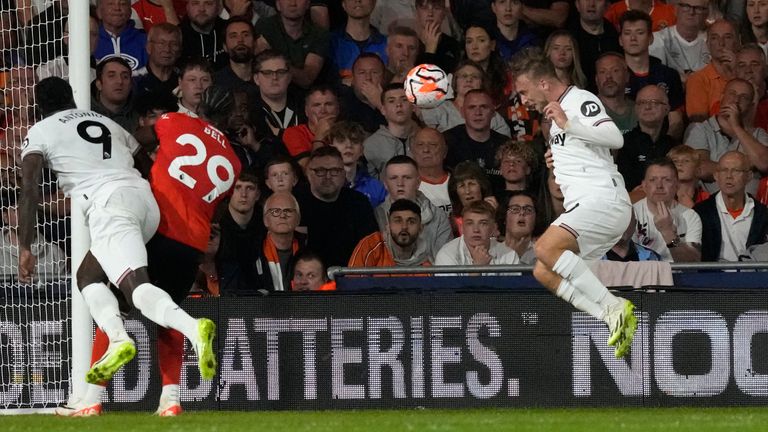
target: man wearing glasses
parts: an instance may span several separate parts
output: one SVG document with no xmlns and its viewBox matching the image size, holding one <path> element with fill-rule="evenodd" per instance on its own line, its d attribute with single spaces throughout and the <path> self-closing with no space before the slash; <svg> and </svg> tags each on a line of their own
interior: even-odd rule
<svg viewBox="0 0 768 432">
<path fill-rule="evenodd" d="M 684 84 L 690 74 L 703 68 L 709 63 L 710 55 L 707 45 L 706 22 L 709 12 L 709 0 L 681 0 L 676 5 L 677 24 L 673 26 L 667 27 L 653 33 L 653 41 L 649 48 L 650 55 L 660 59 L 662 63 L 678 71 Z"/>
<path fill-rule="evenodd" d="M 271 195 L 265 202 L 263 213 L 263 223 L 267 230 L 263 245 L 261 260 L 270 271 L 264 273 L 271 277 L 271 281 L 274 291 L 289 291 L 291 278 L 295 261 L 295 256 L 304 245 L 306 238 L 303 234 L 294 232 L 301 218 L 298 202 L 289 192 L 279 192 Z"/>
<path fill-rule="evenodd" d="M 635 110 L 638 120 L 638 125 L 630 131 L 624 134 L 624 145 L 618 152 L 616 159 L 618 170 L 623 176 L 627 190 L 633 192 L 641 183 L 645 168 L 648 162 L 664 156 L 675 144 L 675 140 L 667 134 L 668 129 L 664 121 L 669 111 L 669 105 L 667 96 L 664 90 L 656 85 L 648 85 L 639 91 L 635 103 Z"/>
<path fill-rule="evenodd" d="M 260 134 L 282 139 L 283 133 L 287 128 L 297 125 L 305 121 L 303 111 L 303 99 L 290 87 L 291 77 L 291 71 L 287 57 L 283 53 L 273 50 L 267 50 L 260 53 L 254 60 L 254 72 L 253 79 L 258 88 L 258 93 L 251 104 L 252 110 L 251 120 Z"/>
<path fill-rule="evenodd" d="M 740 261 L 749 256 L 749 248 L 754 245 L 765 243 L 768 239 L 768 208 L 756 201 L 744 189 L 751 178 L 751 164 L 745 155 L 737 151 L 729 151 L 720 158 L 714 177 L 721 191 L 693 207 L 699 215 L 705 228 L 702 232 L 702 261 Z"/>
<path fill-rule="evenodd" d="M 700 123 L 692 123 L 686 132 L 685 143 L 698 151 L 701 162 L 700 177 L 709 193 L 717 192 L 718 187 L 714 180 L 714 173 L 717 168 L 717 162 L 726 151 L 736 150 L 745 154 L 755 170 L 763 174 L 768 173 L 768 133 L 763 129 L 751 126 L 754 110 L 754 87 L 747 81 L 736 78 L 731 80 L 726 84 L 721 100 L 719 112 Z M 756 173 L 746 187 L 747 193 L 754 194 L 757 190 L 759 175 Z"/>
<path fill-rule="evenodd" d="M 306 167 L 306 172 L 309 183 L 309 188 L 298 188 L 295 193 L 301 209 L 301 225 L 299 230 L 308 234 L 307 247 L 319 255 L 327 266 L 343 266 L 347 264 L 354 249 L 361 239 L 378 230 L 372 207 L 365 195 L 344 186 L 346 179 L 342 156 L 335 147 L 323 146 L 315 150 L 309 155 Z"/>
</svg>

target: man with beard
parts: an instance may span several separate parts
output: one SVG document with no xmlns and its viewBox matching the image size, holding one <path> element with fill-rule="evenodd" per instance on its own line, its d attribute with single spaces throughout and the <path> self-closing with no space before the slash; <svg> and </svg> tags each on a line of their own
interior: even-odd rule
<svg viewBox="0 0 768 432">
<path fill-rule="evenodd" d="M 371 205 L 365 195 L 344 186 L 346 179 L 342 156 L 335 147 L 323 146 L 313 151 L 309 156 L 306 169 L 309 187 L 300 187 L 295 190 L 302 214 L 299 231 L 305 231 L 308 236 L 307 247 L 317 253 L 327 266 L 342 266 L 347 264 L 354 249 L 360 240 L 378 229 Z"/>
<path fill-rule="evenodd" d="M 222 7 L 222 0 L 188 0 L 187 5 L 187 15 L 180 25 L 182 32 L 182 57 L 186 59 L 195 58 L 205 58 L 218 70 L 226 64 L 226 56 L 224 50 L 224 33 L 225 21 L 219 17 Z"/>
<path fill-rule="evenodd" d="M 605 107 L 608 115 L 623 134 L 628 132 L 636 126 L 638 121 L 633 102 L 624 93 L 629 80 L 629 72 L 623 56 L 616 52 L 608 52 L 599 57 L 595 64 L 596 70 L 595 82 L 597 87 L 597 95 Z"/>
<path fill-rule="evenodd" d="M 253 81 L 253 70 L 252 65 L 254 41 L 254 29 L 252 24 L 243 17 L 235 17 L 228 20 L 224 30 L 225 38 L 224 49 L 229 57 L 228 64 L 222 69 L 215 73 L 214 78 L 216 85 L 230 91 L 244 89 L 250 96 L 255 96 L 258 89 Z"/>
<path fill-rule="evenodd" d="M 349 267 L 383 267 L 402 266 L 406 267 L 427 266 L 431 265 L 426 243 L 420 235 L 422 231 L 421 218 L 421 209 L 417 203 L 407 199 L 397 199 L 391 206 L 389 210 L 387 227 L 388 235 L 384 235 L 378 231 L 362 239 L 355 249 L 349 262 Z"/>
</svg>

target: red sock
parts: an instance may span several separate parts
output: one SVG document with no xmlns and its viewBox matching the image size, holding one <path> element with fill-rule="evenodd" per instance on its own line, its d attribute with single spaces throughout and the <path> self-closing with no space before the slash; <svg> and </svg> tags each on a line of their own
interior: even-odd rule
<svg viewBox="0 0 768 432">
<path fill-rule="evenodd" d="M 97 326 L 96 329 L 92 349 L 92 354 L 91 365 L 92 365 L 103 356 L 107 349 L 109 345 L 109 340 L 106 334 Z M 107 385 L 106 381 L 101 383 L 97 383 L 97 385 L 105 386 Z"/>
<path fill-rule="evenodd" d="M 175 330 L 158 326 L 157 329 L 158 336 L 157 343 L 159 363 L 159 367 L 162 379 L 162 385 L 178 385 L 180 381 L 181 370 L 183 358 L 184 346 L 184 338 L 183 334 Z"/>
</svg>

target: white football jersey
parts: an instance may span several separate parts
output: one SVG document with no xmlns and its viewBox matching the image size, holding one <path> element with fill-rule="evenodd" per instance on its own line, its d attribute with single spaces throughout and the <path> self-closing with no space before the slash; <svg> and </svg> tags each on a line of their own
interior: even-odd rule
<svg viewBox="0 0 768 432">
<path fill-rule="evenodd" d="M 139 148 L 139 144 L 126 130 L 110 119 L 93 111 L 71 109 L 58 112 L 38 122 L 28 130 L 28 134 L 22 145 L 22 158 L 29 154 L 35 153 L 43 155 L 47 166 L 56 173 L 60 188 L 69 196 L 88 199 L 102 193 L 109 194 L 118 187 L 135 185 L 146 182 L 134 168 L 133 156 Z"/>
<path fill-rule="evenodd" d="M 553 122 L 550 131 L 549 145 L 552 151 L 556 181 L 561 187 L 565 200 L 566 209 L 570 208 L 580 197 L 591 196 L 605 196 L 606 190 L 615 191 L 619 189 L 625 194 L 623 179 L 619 174 L 609 148 L 620 148 L 623 144 L 623 136 L 607 113 L 598 97 L 585 90 L 570 86 L 558 100 L 568 119 L 567 130 L 563 130 Z M 581 134 L 577 133 L 577 125 Z"/>
</svg>

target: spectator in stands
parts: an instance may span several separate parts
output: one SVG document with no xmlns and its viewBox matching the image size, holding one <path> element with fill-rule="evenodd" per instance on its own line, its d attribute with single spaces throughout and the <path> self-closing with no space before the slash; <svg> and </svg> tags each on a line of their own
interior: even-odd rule
<svg viewBox="0 0 768 432">
<path fill-rule="evenodd" d="M 461 45 L 456 39 L 442 31 L 442 27 L 447 11 L 445 0 L 415 0 L 416 12 L 416 29 L 418 33 L 420 42 L 417 58 L 415 64 L 434 64 L 441 68 L 448 73 L 454 71 L 461 55 Z"/>
<path fill-rule="evenodd" d="M 180 18 L 186 15 L 186 0 L 133 0 L 132 7 L 139 19 L 141 27 L 148 33 L 151 31 L 152 27 L 159 24 L 166 23 L 172 24 L 178 26 L 180 23 Z"/>
<path fill-rule="evenodd" d="M 12 68 L 26 65 L 26 60 L 24 52 L 19 43 L 22 35 L 20 32 L 21 27 L 18 22 L 17 14 L 10 10 L 0 10 L 0 34 L 3 34 L 0 38 L 0 71 L 7 71 Z"/>
<path fill-rule="evenodd" d="M 186 17 L 180 25 L 182 32 L 182 55 L 183 59 L 204 58 L 217 70 L 224 66 L 227 60 L 224 50 L 225 37 L 224 33 L 225 21 L 219 17 L 222 9 L 222 0 L 187 0 Z"/>
<path fill-rule="evenodd" d="M 402 84 L 392 83 L 384 87 L 381 96 L 382 112 L 387 121 L 387 125 L 381 127 L 374 133 L 366 139 L 363 145 L 365 157 L 368 163 L 368 172 L 374 177 L 382 180 L 384 165 L 394 156 L 407 154 L 414 136 L 418 131 L 418 125 L 413 118 L 413 105 L 408 101 Z"/>
<path fill-rule="evenodd" d="M 686 0 L 682 2 L 678 2 L 675 6 L 677 14 L 677 23 L 653 33 L 653 41 L 649 48 L 650 55 L 659 59 L 666 65 L 676 70 L 680 75 L 681 81 L 685 84 L 689 75 L 705 67 L 709 62 L 710 54 L 707 45 L 706 23 L 710 0 Z"/>
<path fill-rule="evenodd" d="M 701 243 L 702 225 L 699 216 L 691 209 L 678 204 L 675 199 L 678 185 L 677 170 L 671 160 L 664 158 L 650 162 L 646 169 L 642 185 L 647 196 L 633 205 L 637 221 L 637 226 L 633 240 L 657 252 L 664 261 L 685 262 L 701 261 Z"/>
<path fill-rule="evenodd" d="M 339 113 L 339 105 L 336 93 L 330 86 L 314 86 L 307 94 L 305 105 L 305 114 L 308 120 L 306 124 L 302 124 L 286 129 L 283 136 L 283 142 L 288 152 L 302 167 L 306 166 L 306 160 L 313 149 L 326 145 L 327 135 L 333 125 L 337 120 Z"/>
<path fill-rule="evenodd" d="M 447 146 L 443 135 L 434 129 L 428 127 L 420 130 L 414 137 L 411 144 L 410 152 L 418 167 L 420 182 L 419 189 L 430 201 L 434 205 L 442 210 L 447 216 L 451 216 L 451 200 L 448 193 L 448 186 L 450 174 L 444 167 L 444 161 L 447 154 Z"/>
<path fill-rule="evenodd" d="M 306 236 L 295 231 L 301 218 L 299 206 L 294 196 L 287 192 L 278 192 L 271 195 L 264 203 L 263 222 L 267 231 L 263 243 L 262 254 L 260 258 L 261 262 L 269 271 L 264 273 L 271 281 L 271 291 L 289 291 L 291 278 L 295 261 L 295 257 L 299 250 L 304 247 Z"/>
<path fill-rule="evenodd" d="M 319 254 L 328 266 L 342 266 L 348 263 L 352 252 L 360 240 L 378 229 L 369 201 L 363 194 L 343 186 L 346 182 L 342 156 L 335 147 L 323 146 L 313 151 L 308 158 L 306 170 L 310 188 L 297 188 L 296 195 L 302 211 L 302 224 L 308 235 L 308 247 Z"/>
<path fill-rule="evenodd" d="M 341 153 L 346 174 L 346 186 L 364 194 L 369 200 L 374 209 L 386 199 L 387 192 L 383 184 L 368 173 L 367 165 L 363 159 L 363 144 L 367 135 L 361 125 L 352 122 L 342 121 L 333 125 L 329 131 L 327 139 L 330 145 L 336 148 Z"/>
<path fill-rule="evenodd" d="M 607 252 L 603 258 L 604 260 L 625 262 L 640 261 L 661 261 L 660 255 L 651 249 L 637 243 L 632 240 L 637 224 L 633 209 L 631 213 L 631 218 L 628 227 L 614 246 Z"/>
<path fill-rule="evenodd" d="M 296 185 L 299 178 L 298 169 L 292 159 L 284 155 L 277 155 L 265 165 L 264 171 L 265 179 L 265 184 L 269 190 L 274 193 L 281 192 L 286 192 L 290 193 Z"/>
<path fill-rule="evenodd" d="M 768 68 L 766 65 L 766 55 L 764 50 L 757 44 L 752 43 L 742 46 L 736 55 L 736 64 L 735 73 L 736 77 L 750 82 L 754 87 L 756 91 L 756 106 L 753 126 L 768 130 L 768 95 L 766 92 L 766 80 L 768 77 Z"/>
<path fill-rule="evenodd" d="M 629 11 L 641 12 L 648 15 L 651 19 L 652 29 L 651 31 L 655 32 L 676 24 L 676 12 L 674 6 L 663 2 L 659 0 L 626 0 L 613 3 L 606 12 L 605 16 L 617 29 L 621 31 L 621 18 Z"/>
<path fill-rule="evenodd" d="M 526 47 L 536 46 L 540 46 L 540 41 L 537 35 L 529 29 L 527 25 L 522 19 L 522 15 L 524 6 L 522 0 L 493 0 L 489 3 L 495 17 L 495 29 L 496 33 L 495 37 L 499 54 L 504 61 L 510 61 L 515 54 Z"/>
<path fill-rule="evenodd" d="M 483 167 L 492 184 L 495 191 L 503 190 L 504 181 L 500 174 L 496 158 L 496 153 L 498 149 L 508 138 L 491 129 L 491 121 L 495 113 L 492 97 L 485 90 L 470 90 L 465 96 L 463 114 L 467 124 L 457 126 L 445 132 L 445 137 L 448 147 L 448 154 L 446 160 L 446 164 L 449 168 L 454 167 L 460 162 L 469 160 L 474 161 Z"/>
<path fill-rule="evenodd" d="M 728 151 L 720 158 L 714 176 L 719 188 L 719 192 L 693 207 L 701 219 L 704 228 L 702 234 L 702 261 L 740 261 L 749 256 L 749 248 L 754 245 L 768 242 L 768 207 L 754 200 L 744 189 L 752 177 L 750 160 L 743 153 L 736 151 Z"/>
<path fill-rule="evenodd" d="M 641 184 L 647 163 L 665 156 L 670 149 L 676 144 L 675 140 L 667 134 L 666 120 L 669 109 L 667 95 L 661 87 L 654 85 L 648 85 L 639 91 L 635 102 L 638 119 L 638 125 L 624 135 L 624 146 L 618 150 L 616 161 L 619 171 L 623 176 L 627 190 L 631 192 Z"/>
<path fill-rule="evenodd" d="M 494 238 L 498 230 L 495 217 L 496 209 L 490 204 L 482 200 L 469 203 L 462 211 L 462 215 L 464 231 L 462 235 L 445 244 L 439 251 L 433 264 L 440 266 L 449 265 L 473 265 L 477 266 L 494 265 L 505 265 L 518 264 L 520 260 L 516 252 Z"/>
<path fill-rule="evenodd" d="M 420 108 L 419 113 L 423 122 L 427 125 L 433 127 L 439 131 L 444 132 L 457 126 L 465 124 L 465 120 L 462 113 L 466 94 L 471 90 L 482 89 L 486 87 L 486 76 L 481 66 L 470 60 L 462 60 L 454 71 L 452 79 L 452 87 L 454 94 L 454 98 L 441 104 L 434 108 Z M 511 136 L 511 130 L 503 116 L 495 111 L 491 123 L 491 129 L 507 137 Z"/>
<path fill-rule="evenodd" d="M 383 267 L 402 266 L 407 267 L 430 266 L 434 254 L 430 254 L 428 241 L 423 234 L 423 228 L 421 218 L 421 209 L 418 204 L 408 199 L 398 199 L 391 204 L 388 212 L 386 225 L 382 231 L 374 232 L 360 241 L 352 254 L 348 267 Z"/>
<path fill-rule="evenodd" d="M 96 12 L 101 24 L 99 28 L 99 38 L 97 47 L 94 53 L 95 59 L 99 62 L 108 57 L 115 56 L 121 56 L 126 60 L 134 75 L 142 74 L 147 62 L 147 53 L 146 49 L 147 35 L 141 30 L 135 28 L 134 23 L 131 19 L 131 2 L 127 0 L 98 0 Z"/>
<path fill-rule="evenodd" d="M 324 29 L 316 26 L 310 21 L 305 19 L 310 6 L 309 0 L 276 0 L 277 15 L 261 19 L 256 25 L 256 33 L 260 35 L 256 44 L 256 51 L 260 52 L 271 48 L 284 53 L 288 56 L 292 71 L 292 82 L 302 88 L 308 89 L 315 83 L 329 54 L 329 33 Z"/>
<path fill-rule="evenodd" d="M 415 28 L 416 22 L 416 8 L 413 0 L 378 0 L 371 17 L 371 22 L 379 31 L 385 35 L 389 35 L 394 28 L 399 26 Z"/>
<path fill-rule="evenodd" d="M 558 79 L 567 85 L 574 85 L 580 88 L 586 88 L 586 79 L 581 67 L 579 48 L 575 39 L 568 30 L 556 30 L 547 38 L 544 50 L 547 56 L 554 66 Z"/>
<path fill-rule="evenodd" d="M 330 56 L 333 61 L 333 67 L 344 84 L 350 84 L 352 79 L 352 66 L 359 55 L 364 52 L 374 53 L 386 59 L 387 38 L 370 24 L 371 14 L 377 0 L 342 0 L 341 4 L 346 14 L 346 24 L 344 28 L 340 28 L 330 34 Z"/>
<path fill-rule="evenodd" d="M 512 140 L 508 140 L 498 148 L 495 158 L 500 169 L 501 176 L 504 180 L 504 187 L 498 196 L 500 202 L 505 202 L 509 191 L 514 191 L 529 190 L 531 175 L 536 165 L 536 157 L 530 145 L 524 142 Z"/>
<path fill-rule="evenodd" d="M 407 74 L 415 65 L 416 59 L 419 54 L 419 47 L 420 41 L 417 32 L 409 27 L 401 27 L 399 26 L 392 29 L 387 38 L 386 54 L 387 66 L 390 78 L 388 81 L 392 83 L 403 83 Z"/>
<path fill-rule="evenodd" d="M 688 128 L 685 139 L 685 143 L 698 151 L 701 162 L 699 175 L 704 184 L 707 191 L 713 194 L 717 189 L 717 185 L 713 181 L 718 159 L 728 150 L 737 150 L 746 154 L 756 170 L 762 173 L 768 173 L 768 133 L 762 129 L 749 127 L 754 110 L 754 87 L 747 81 L 736 78 L 731 80 L 726 84 L 722 97 L 720 112 L 701 123 L 692 123 Z M 747 192 L 753 194 L 757 189 L 757 177 L 747 185 Z"/>
<path fill-rule="evenodd" d="M 127 60 L 119 56 L 105 58 L 97 67 L 95 85 L 97 91 L 91 97 L 91 109 L 110 118 L 131 133 L 136 129 L 138 119 L 133 109 L 133 104 L 131 68 Z"/>
<path fill-rule="evenodd" d="M 538 0 L 521 0 L 524 6 L 522 12 L 522 17 L 542 38 L 546 38 L 551 31 L 564 27 L 570 12 L 570 1 L 562 0 L 552 0 L 543 2 Z"/>
<path fill-rule="evenodd" d="M 224 132 L 228 138 L 244 169 L 251 169 L 260 172 L 266 164 L 276 156 L 287 153 L 282 143 L 274 137 L 260 135 L 249 121 L 249 115 L 251 111 L 249 107 L 249 98 L 245 89 L 242 88 L 232 91 L 235 105 L 232 113 L 228 120 L 227 128 Z"/>
<path fill-rule="evenodd" d="M 220 231 L 218 247 L 211 251 L 215 256 L 215 274 L 208 273 L 208 277 L 218 277 L 221 295 L 237 295 L 252 294 L 262 290 L 269 291 L 272 285 L 265 280 L 268 270 L 257 265 L 262 250 L 261 246 L 265 235 L 262 210 L 258 202 L 261 195 L 258 176 L 253 172 L 244 170 L 236 181 L 232 197 L 229 199 L 227 207 L 217 218 Z"/>
<path fill-rule="evenodd" d="M 500 57 L 496 48 L 495 34 L 484 28 L 477 25 L 471 25 L 465 32 L 464 37 L 466 58 L 473 61 L 481 66 L 488 79 L 487 81 L 489 94 L 494 96 L 494 106 L 508 97 L 511 91 L 510 78 L 509 71 L 505 63 Z"/>
<path fill-rule="evenodd" d="M 251 103 L 252 110 L 251 120 L 260 134 L 277 138 L 282 140 L 285 129 L 305 122 L 303 98 L 298 96 L 291 88 L 291 70 L 289 62 L 285 55 L 272 49 L 261 52 L 254 60 L 254 81 L 258 88 L 258 94 L 254 95 L 255 99 Z"/>
<path fill-rule="evenodd" d="M 367 133 L 375 133 L 381 125 L 386 125 L 387 121 L 379 110 L 381 106 L 381 94 L 384 81 L 385 66 L 382 60 L 376 53 L 362 53 L 353 64 L 352 71 L 353 75 L 351 88 L 343 87 L 341 95 L 343 109 L 346 119 L 362 124 Z"/>
<path fill-rule="evenodd" d="M 476 163 L 472 161 L 465 161 L 456 165 L 448 182 L 448 193 L 451 201 L 452 215 L 450 221 L 454 236 L 460 236 L 462 232 L 462 214 L 464 207 L 475 201 L 485 201 L 492 205 L 494 208 L 498 208 L 498 202 L 494 196 L 490 183 L 483 169 Z"/>
<path fill-rule="evenodd" d="M 146 73 L 135 80 L 135 86 L 138 98 L 144 97 L 148 93 L 155 93 L 162 92 L 171 94 L 178 84 L 179 77 L 176 66 L 181 54 L 182 33 L 179 27 L 169 23 L 160 23 L 152 26 L 152 30 L 149 31 L 146 49 L 148 54 Z"/>
<path fill-rule="evenodd" d="M 255 95 L 258 89 L 253 81 L 253 72 L 254 28 L 250 21 L 241 17 L 233 17 L 226 22 L 224 29 L 225 42 L 224 49 L 228 56 L 228 63 L 214 74 L 214 81 L 217 86 L 230 90 L 243 89 L 250 95 Z"/>
<path fill-rule="evenodd" d="M 741 24 L 741 37 L 743 42 L 755 43 L 765 50 L 768 45 L 768 14 L 765 13 L 765 5 L 758 1 L 748 2 L 743 1 L 732 1 L 727 3 L 741 5 L 740 11 L 742 15 L 741 19 L 735 19 L 729 18 L 732 22 Z"/>
<path fill-rule="evenodd" d="M 523 190 L 517 190 L 510 193 L 504 204 L 500 209 L 504 225 L 504 237 L 503 242 L 509 248 L 515 251 L 519 258 L 521 264 L 534 265 L 536 260 L 533 235 L 536 228 L 536 216 L 535 197 L 528 192 Z"/>
<path fill-rule="evenodd" d="M 0 230 L 0 276 L 6 278 L 5 283 L 10 282 L 11 278 L 15 279 L 18 271 L 19 257 L 18 218 L 16 201 L 17 191 L 6 189 L 0 198 L 0 215 L 2 219 L 2 226 Z M 37 259 L 36 272 L 34 276 L 34 281 L 46 281 L 66 278 L 68 273 L 67 257 L 63 251 L 54 244 L 47 241 L 36 231 L 31 250 Z"/>
<path fill-rule="evenodd" d="M 393 202 L 401 199 L 405 199 L 415 202 L 421 208 L 420 215 L 422 230 L 421 235 L 426 243 L 426 251 L 430 260 L 434 258 L 440 248 L 452 238 L 450 223 L 444 212 L 433 205 L 428 198 L 418 191 L 420 181 L 416 162 L 408 156 L 400 155 L 394 157 L 387 162 L 384 168 L 383 181 L 388 193 L 387 199 L 373 211 L 375 215 L 380 231 L 384 233 L 388 232 L 388 216 Z"/>
<path fill-rule="evenodd" d="M 624 50 L 626 63 L 630 73 L 629 81 L 626 92 L 630 98 L 635 99 L 638 91 L 649 84 L 659 85 L 666 90 L 670 106 L 668 117 L 670 135 L 679 138 L 683 131 L 683 111 L 685 102 L 683 88 L 679 74 L 674 70 L 662 64 L 660 60 L 649 55 L 649 46 L 653 37 L 651 33 L 651 20 L 647 13 L 631 10 L 622 15 L 620 21 L 620 43 Z"/>
<path fill-rule="evenodd" d="M 620 53 L 622 49 L 619 44 L 619 35 L 613 24 L 604 17 L 608 2 L 604 0 L 575 0 L 575 7 L 578 12 L 577 19 L 572 20 L 568 27 L 578 44 L 580 51 L 582 69 L 586 78 L 587 90 L 594 92 L 598 90 L 595 83 L 596 73 L 596 61 L 608 52 Z"/>
<path fill-rule="evenodd" d="M 740 46 L 738 34 L 734 25 L 727 20 L 719 20 L 709 26 L 707 33 L 707 44 L 711 57 L 709 64 L 697 72 L 690 75 L 686 85 L 686 109 L 689 119 L 693 122 L 700 122 L 717 113 L 722 95 L 727 82 L 735 75 L 736 53 Z"/>
<path fill-rule="evenodd" d="M 212 85 L 212 70 L 210 65 L 206 60 L 200 59 L 192 59 L 187 61 L 180 67 L 179 84 L 180 94 L 178 111 L 193 117 L 198 117 L 197 113 L 203 91 Z"/>
<path fill-rule="evenodd" d="M 51 76 L 57 76 L 69 81 L 68 50 L 63 50 L 61 55 L 44 62 L 37 67 L 36 72 L 38 81 Z M 99 24 L 98 19 L 94 16 L 89 16 L 89 43 L 91 58 L 91 81 L 95 80 L 95 70 L 96 62 L 93 56 L 98 44 L 99 34 Z M 67 21 L 62 40 L 63 44 L 68 47 L 69 43 L 69 21 Z M 3 41 L 0 41 L 0 50 L 3 45 Z M 33 31 L 30 29 L 34 33 L 38 33 Z"/>
<path fill-rule="evenodd" d="M 332 291 L 336 290 L 336 285 L 334 281 L 329 280 L 325 266 L 320 256 L 308 250 L 299 253 L 296 257 L 293 277 L 292 282 L 292 290 L 297 291 Z"/>
<path fill-rule="evenodd" d="M 623 56 L 615 52 L 609 52 L 604 54 L 597 60 L 595 81 L 597 89 L 597 94 L 604 106 L 608 114 L 623 134 L 628 132 L 637 126 L 638 121 L 634 102 L 626 96 L 625 91 L 629 81 L 629 72 Z"/>
<path fill-rule="evenodd" d="M 678 145 L 670 149 L 666 156 L 672 161 L 677 169 L 678 177 L 678 189 L 676 199 L 679 204 L 689 208 L 693 208 L 695 204 L 707 199 L 710 195 L 703 187 L 702 183 L 699 179 L 698 173 L 700 168 L 700 157 L 696 150 L 686 145 Z"/>
</svg>

